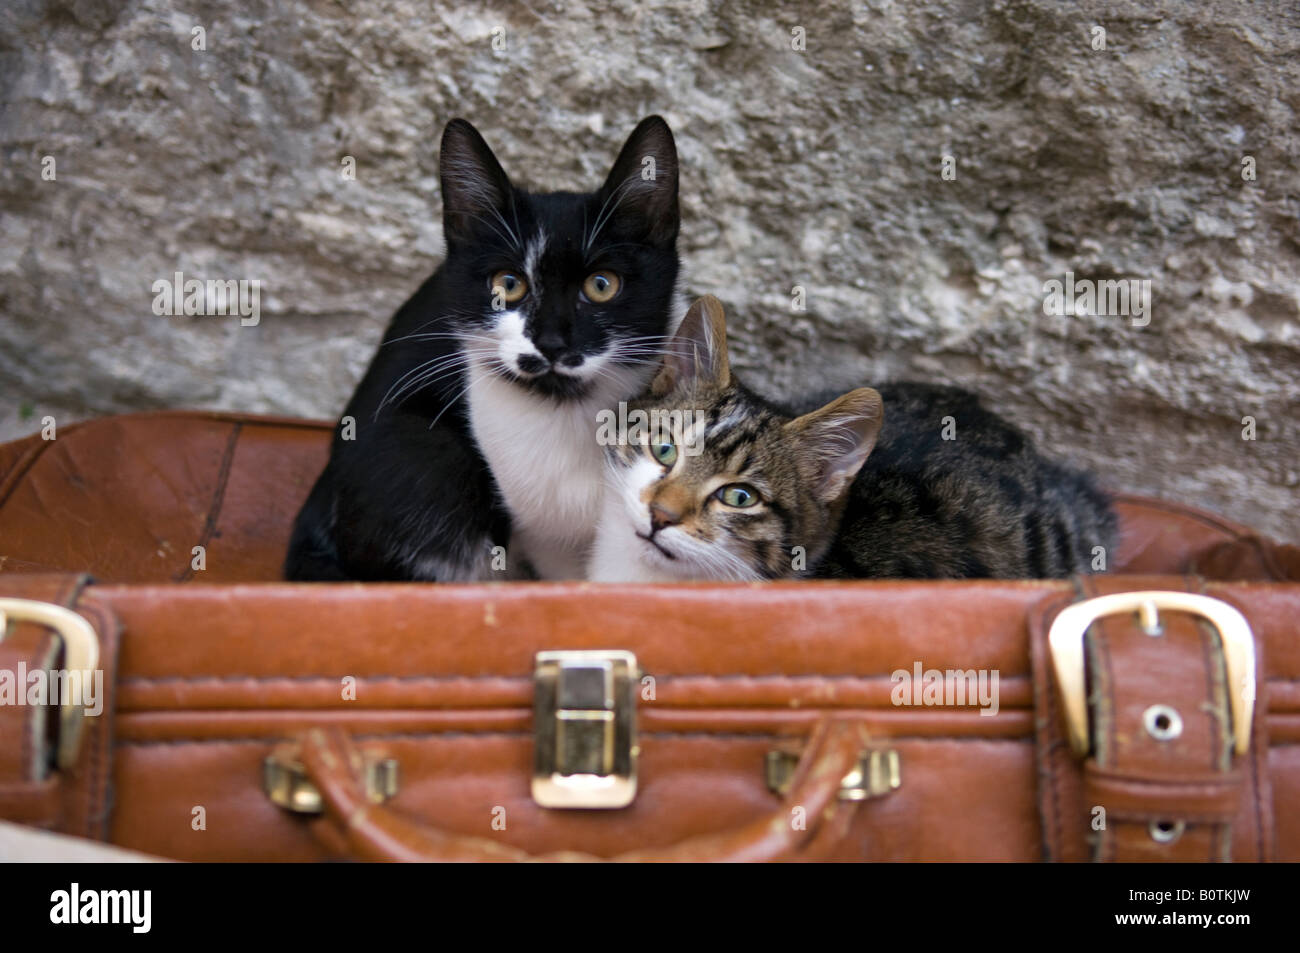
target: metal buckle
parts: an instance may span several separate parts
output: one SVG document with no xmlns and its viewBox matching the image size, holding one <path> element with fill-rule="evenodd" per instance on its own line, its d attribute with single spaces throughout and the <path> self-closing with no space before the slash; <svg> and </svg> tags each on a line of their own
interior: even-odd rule
<svg viewBox="0 0 1300 953">
<path fill-rule="evenodd" d="M 883 796 L 901 787 L 900 755 L 896 749 L 873 749 L 862 753 L 855 767 L 842 779 L 838 799 L 846 801 L 861 801 Z M 766 784 L 771 792 L 784 796 L 789 790 L 800 756 L 791 752 L 777 750 L 768 752 L 765 767 Z"/>
<path fill-rule="evenodd" d="M 55 632 L 63 646 L 63 672 L 80 672 L 83 679 L 98 669 L 100 648 L 97 633 L 91 624 L 80 615 L 64 607 L 41 601 L 0 597 L 0 640 L 4 640 L 9 619 L 46 625 Z M 75 765 L 83 730 L 86 714 L 82 703 L 66 694 L 59 702 L 60 712 L 59 734 L 56 757 L 58 768 L 68 771 Z"/>
<path fill-rule="evenodd" d="M 622 808 L 633 802 L 637 788 L 636 683 L 639 676 L 635 654 L 625 651 L 554 651 L 538 653 L 535 662 L 534 736 L 534 766 L 531 791 L 535 803 L 546 808 Z"/>
<path fill-rule="evenodd" d="M 281 750 L 268 755 L 263 762 L 263 780 L 264 792 L 273 803 L 294 813 L 319 814 L 324 810 L 320 791 L 308 778 L 304 767 L 292 750 Z M 399 789 L 399 768 L 396 759 L 377 757 L 363 752 L 363 773 L 365 794 L 371 802 L 378 804 L 394 796 Z"/>
<path fill-rule="evenodd" d="M 1063 699 L 1070 745 L 1077 755 L 1084 756 L 1090 749 L 1090 732 L 1087 706 L 1084 637 L 1091 624 L 1099 618 L 1129 612 L 1138 613 L 1144 630 L 1152 634 L 1159 634 L 1158 610 L 1183 611 L 1199 616 L 1210 622 L 1219 638 L 1224 658 L 1229 689 L 1228 696 L 1235 750 L 1240 755 L 1249 751 L 1256 682 L 1256 655 L 1251 629 L 1245 617 L 1229 604 L 1211 597 L 1175 591 L 1138 591 L 1097 597 L 1069 606 L 1056 617 L 1049 631 L 1049 645 L 1056 677 Z"/>
</svg>

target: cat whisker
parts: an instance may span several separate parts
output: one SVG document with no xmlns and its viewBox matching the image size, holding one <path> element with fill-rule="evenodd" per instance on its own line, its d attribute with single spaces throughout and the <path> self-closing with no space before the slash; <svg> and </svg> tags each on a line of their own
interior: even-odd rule
<svg viewBox="0 0 1300 953">
<path fill-rule="evenodd" d="M 496 338 L 488 334 L 478 334 L 467 332 L 426 332 L 419 331 L 384 342 L 381 346 L 385 346 L 405 341 L 418 340 L 441 340 L 474 341 L 495 344 Z"/>
<path fill-rule="evenodd" d="M 442 362 L 437 365 L 427 367 L 422 373 L 405 384 L 394 398 L 394 402 L 431 384 L 437 380 L 463 370 L 471 362 L 463 359 L 455 359 Z"/>
<path fill-rule="evenodd" d="M 464 371 L 462 366 L 432 370 L 411 381 L 375 411 L 376 419 L 385 406 L 391 405 L 396 406 L 442 379 Z"/>
<path fill-rule="evenodd" d="M 688 551 L 688 555 L 701 561 L 711 572 L 717 574 L 712 578 L 718 578 L 724 581 L 745 581 L 754 577 L 753 570 L 740 557 L 720 546 L 705 543 L 700 549 Z"/>
<path fill-rule="evenodd" d="M 522 257 L 523 251 L 523 246 L 518 237 L 493 206 L 488 205 L 488 209 L 500 224 L 500 228 L 490 220 L 480 215 L 467 215 L 471 219 L 484 224 L 491 229 L 506 246 Z"/>
<path fill-rule="evenodd" d="M 476 384 L 498 373 L 500 369 L 492 367 L 489 363 L 488 368 L 472 380 L 460 391 L 444 405 L 443 409 L 434 417 L 429 426 L 431 430 L 446 412 L 450 408 L 458 403 L 464 395 L 470 391 Z"/>
<path fill-rule="evenodd" d="M 396 393 L 400 393 L 404 382 L 423 373 L 441 361 L 450 358 L 436 358 L 427 362 L 420 364 L 408 371 L 392 384 L 381 399 L 375 410 L 376 419 L 381 411 L 387 406 Z"/>
<path fill-rule="evenodd" d="M 585 242 L 583 250 L 584 256 L 588 255 L 592 243 L 598 236 L 637 180 L 638 176 L 634 174 L 626 179 L 612 192 L 606 198 L 598 215 L 593 232 Z M 613 207 L 609 207 L 611 201 L 615 201 Z"/>
<path fill-rule="evenodd" d="M 427 386 L 437 379 L 454 371 L 458 371 L 472 362 L 475 353 L 469 350 L 448 356 L 440 356 L 416 366 L 401 377 L 389 389 L 375 411 L 376 416 L 390 403 L 396 403 L 404 397 Z"/>
</svg>

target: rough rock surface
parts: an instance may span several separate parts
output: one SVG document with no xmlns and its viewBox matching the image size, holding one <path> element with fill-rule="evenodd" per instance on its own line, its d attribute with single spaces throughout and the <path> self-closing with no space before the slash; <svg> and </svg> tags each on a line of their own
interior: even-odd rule
<svg viewBox="0 0 1300 953">
<path fill-rule="evenodd" d="M 341 408 L 391 313 L 436 264 L 442 248 L 435 145 L 443 123 L 457 114 L 477 123 L 515 179 L 546 188 L 595 185 L 637 118 L 660 111 L 674 127 L 683 158 L 684 236 L 690 293 L 715 293 L 729 305 L 737 367 L 772 394 L 912 375 L 974 386 L 1061 456 L 1095 467 L 1111 485 L 1205 505 L 1280 536 L 1300 538 L 1300 191 L 1300 11 L 1291 3 L 868 0 L 846 5 L 562 0 L 473 5 L 409 0 L 196 0 L 5 0 L 0 18 L 0 439 L 93 414 L 182 406 L 332 417 Z M 158 317 L 151 284 L 180 270 L 188 277 L 261 280 L 261 323 L 247 328 L 235 317 Z M 1151 282 L 1149 324 L 1119 314 L 1046 315 L 1044 284 L 1069 272 L 1079 279 L 1132 278 Z M 806 289 L 806 311 L 792 309 L 793 287 Z M 1255 418 L 1256 440 L 1243 440 L 1243 417 Z M 54 156 L 56 179 L 42 178 L 43 157 Z M 355 181 L 341 175 L 345 155 L 356 159 Z"/>
</svg>

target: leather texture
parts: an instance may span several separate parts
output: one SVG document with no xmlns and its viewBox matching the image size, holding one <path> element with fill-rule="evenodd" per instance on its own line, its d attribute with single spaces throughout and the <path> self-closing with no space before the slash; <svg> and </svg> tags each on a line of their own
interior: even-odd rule
<svg viewBox="0 0 1300 953">
<path fill-rule="evenodd" d="M 333 425 L 325 422 L 221 413 L 160 412 L 102 418 L 61 428 L 55 440 L 46 441 L 38 434 L 0 447 L 0 572 L 66 571 L 90 573 L 98 582 L 252 582 L 278 579 L 294 517 L 326 462 Z M 1300 579 L 1300 549 L 1259 539 L 1250 529 L 1195 508 L 1122 493 L 1116 498 L 1123 533 L 1118 553 L 1108 554 L 1108 572 L 1126 574 L 1196 572 L 1214 579 Z M 204 569 L 195 570 L 195 546 L 204 546 Z"/>
<path fill-rule="evenodd" d="M 1210 514 L 1164 502 L 1121 498 L 1122 542 L 1109 574 L 1075 582 L 809 582 L 662 587 L 539 583 L 310 585 L 275 582 L 292 518 L 327 454 L 327 424 L 179 412 L 100 420 L 62 429 L 56 441 L 26 440 L 0 448 L 0 595 L 56 602 L 78 611 L 100 632 L 109 697 L 72 772 L 49 771 L 49 737 L 34 726 L 52 713 L 0 705 L 0 817 L 164 857 L 187 860 L 463 859 L 1086 860 L 1300 860 L 1300 585 L 1288 581 L 1290 551 Z M 533 657 L 539 650 L 630 649 L 650 680 L 640 691 L 640 791 L 630 808 L 608 811 L 545 810 L 531 801 Z M 1239 608 L 1251 623 L 1260 656 L 1254 743 L 1244 757 L 1223 749 L 1222 663 L 1202 625 L 1171 615 L 1159 642 L 1120 617 L 1092 628 L 1089 666 L 1100 745 L 1083 760 L 1068 750 L 1045 633 L 1060 609 L 1090 594 L 1156 588 L 1203 592 Z M 998 672 L 998 710 L 984 714 L 976 701 L 938 706 L 896 704 L 893 673 L 924 669 Z M 282 745 L 296 745 L 326 794 L 326 815 L 307 819 L 274 806 L 262 791 L 262 761 Z M 903 782 L 897 791 L 859 803 L 838 801 L 829 782 L 855 750 L 897 750 Z M 353 767 L 358 749 L 397 759 L 402 780 L 395 798 L 378 807 L 363 802 Z M 57 644 L 41 629 L 15 624 L 0 643 L 0 668 L 57 662 Z M 1176 743 L 1156 746 L 1141 734 L 1141 712 L 1154 703 L 1182 711 L 1186 730 Z M 763 759 L 777 749 L 802 757 L 795 788 L 783 798 L 766 788 Z M 1187 820 L 1182 836 L 1166 846 L 1150 837 L 1151 821 Z M 192 569 L 192 546 L 204 545 L 207 569 Z M 1094 830 L 1095 806 L 1106 808 L 1106 829 Z"/>
<path fill-rule="evenodd" d="M 413 862 L 596 862 L 757 862 L 821 860 L 842 844 L 858 803 L 837 799 L 841 783 L 871 741 L 857 722 L 824 719 L 814 728 L 792 778 L 790 790 L 770 815 L 761 817 L 733 831 L 701 835 L 665 848 L 632 850 L 607 859 L 570 850 L 535 856 L 487 838 L 452 834 L 412 820 L 367 799 L 363 778 L 363 755 L 340 728 L 313 729 L 305 733 L 297 752 L 306 766 L 308 775 L 322 793 L 327 821 L 342 833 L 345 843 L 361 860 Z"/>
</svg>

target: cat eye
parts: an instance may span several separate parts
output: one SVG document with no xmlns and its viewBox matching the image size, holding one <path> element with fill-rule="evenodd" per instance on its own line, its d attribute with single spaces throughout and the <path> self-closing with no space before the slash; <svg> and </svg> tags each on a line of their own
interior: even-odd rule
<svg viewBox="0 0 1300 953">
<path fill-rule="evenodd" d="M 493 294 L 500 293 L 504 302 L 512 304 L 521 300 L 527 291 L 527 282 L 513 271 L 503 270 L 493 275 L 490 284 L 490 288 Z"/>
<path fill-rule="evenodd" d="M 653 458 L 666 467 L 671 467 L 677 460 L 677 449 L 671 441 L 666 439 L 659 439 L 651 442 L 649 449 Z"/>
<path fill-rule="evenodd" d="M 607 302 L 616 296 L 621 286 L 621 281 L 617 275 L 609 271 L 597 271 L 588 276 L 583 283 L 582 290 L 584 296 L 590 301 L 598 304 Z"/>
<path fill-rule="evenodd" d="M 746 484 L 729 484 L 719 489 L 716 494 L 719 500 L 729 507 L 744 508 L 751 507 L 760 501 L 757 491 L 752 487 Z"/>
</svg>

